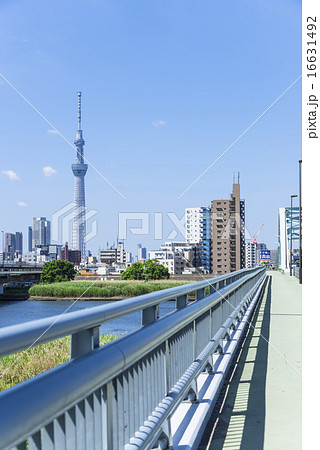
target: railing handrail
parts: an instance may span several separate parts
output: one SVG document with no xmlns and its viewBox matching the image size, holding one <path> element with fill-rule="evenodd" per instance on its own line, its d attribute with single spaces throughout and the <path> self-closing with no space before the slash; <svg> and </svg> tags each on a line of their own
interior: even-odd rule
<svg viewBox="0 0 320 450">
<path fill-rule="evenodd" d="M 3 411 L 5 420 L 0 421 L 0 434 L 2 438 L 0 445 L 12 445 L 13 442 L 17 442 L 27 434 L 31 435 L 39 429 L 39 423 L 46 423 L 76 404 L 80 397 L 87 396 L 100 386 L 110 381 L 141 358 L 177 332 L 177 330 L 196 319 L 230 293 L 234 291 L 248 280 L 256 276 L 259 272 L 263 272 L 266 268 L 259 268 L 246 274 L 220 290 L 210 294 L 202 299 L 156 321 L 95 350 L 78 357 L 36 377 L 16 386 L 1 394 L 1 410 Z M 231 322 L 238 311 L 241 304 L 232 312 L 226 322 Z M 210 342 L 219 344 L 218 339 L 213 338 Z M 249 296 L 251 291 L 255 290 L 255 286 L 245 295 Z M 16 424 L 20 423 L 18 430 Z M 221 330 L 215 334 L 221 334 Z"/>
<path fill-rule="evenodd" d="M 188 294 L 197 290 L 225 280 L 235 279 L 239 279 L 252 272 L 256 272 L 257 268 L 252 269 L 244 269 L 217 277 L 160 291 L 156 291 L 136 297 L 123 300 L 105 305 L 79 311 L 69 312 L 63 315 L 58 315 L 0 328 L 0 357 L 1 357 L 24 350 L 32 346 L 36 346 L 68 335 L 99 326 L 102 324 L 138 311 L 155 306 L 172 299 Z"/>
</svg>

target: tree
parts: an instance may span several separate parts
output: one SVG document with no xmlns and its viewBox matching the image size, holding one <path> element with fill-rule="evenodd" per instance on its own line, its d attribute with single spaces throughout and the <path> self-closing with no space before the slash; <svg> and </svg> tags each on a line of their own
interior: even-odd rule
<svg viewBox="0 0 320 450">
<path fill-rule="evenodd" d="M 147 281 L 149 280 L 164 279 L 168 279 L 170 276 L 168 269 L 162 265 L 155 259 L 151 260 L 148 260 L 144 263 L 134 263 L 130 266 L 122 273 L 121 278 L 123 280 L 127 279 L 128 280 L 143 280 Z"/>
<path fill-rule="evenodd" d="M 74 268 L 74 264 L 68 261 L 60 260 L 56 260 L 51 262 L 47 262 L 44 264 L 41 276 L 41 281 L 45 283 L 49 283 L 67 281 L 74 279 L 77 272 Z"/>
<path fill-rule="evenodd" d="M 143 267 L 142 263 L 133 263 L 131 266 L 127 267 L 127 268 L 121 275 L 121 279 L 124 280 L 139 280 L 143 279 Z"/>
<path fill-rule="evenodd" d="M 170 276 L 168 269 L 166 268 L 155 259 L 151 259 L 153 260 L 147 260 L 143 265 L 144 273 L 144 277 L 146 281 L 150 279 L 154 280 L 159 279 L 168 279 Z"/>
</svg>

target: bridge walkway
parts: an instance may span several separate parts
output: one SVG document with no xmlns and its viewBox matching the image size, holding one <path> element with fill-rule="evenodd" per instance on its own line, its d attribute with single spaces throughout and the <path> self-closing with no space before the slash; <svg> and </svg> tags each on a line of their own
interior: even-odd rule
<svg viewBox="0 0 320 450">
<path fill-rule="evenodd" d="M 251 321 L 252 327 L 248 328 L 246 338 L 243 342 L 236 362 L 221 394 L 208 424 L 199 448 L 209 450 L 254 450 L 296 450 L 301 449 L 301 314 L 301 288 L 296 277 L 284 275 L 279 272 L 267 272 L 268 279 L 262 300 L 257 306 Z M 269 346 L 265 339 L 269 341 Z"/>
</svg>

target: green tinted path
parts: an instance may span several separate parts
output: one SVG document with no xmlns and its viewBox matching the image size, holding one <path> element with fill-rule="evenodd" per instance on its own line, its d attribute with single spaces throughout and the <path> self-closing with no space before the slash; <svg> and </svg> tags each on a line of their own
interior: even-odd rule
<svg viewBox="0 0 320 450">
<path fill-rule="evenodd" d="M 301 450 L 301 286 L 296 278 L 276 272 L 267 272 L 268 278 L 263 297 L 256 309 L 251 322 L 254 328 L 249 328 L 231 377 L 228 381 L 224 394 L 220 396 L 218 404 L 208 424 L 200 449 L 284 450 Z"/>
</svg>

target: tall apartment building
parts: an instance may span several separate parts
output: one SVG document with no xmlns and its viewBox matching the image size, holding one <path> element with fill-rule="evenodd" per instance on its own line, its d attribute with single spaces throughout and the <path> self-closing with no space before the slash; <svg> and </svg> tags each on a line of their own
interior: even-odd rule
<svg viewBox="0 0 320 450">
<path fill-rule="evenodd" d="M 257 263 L 257 251 L 256 246 L 257 244 L 252 243 L 254 242 L 245 242 L 245 256 L 246 262 L 245 266 L 246 268 L 250 268 L 255 267 L 255 266 Z"/>
<path fill-rule="evenodd" d="M 211 207 L 211 233 L 212 239 L 211 262 L 211 270 L 214 275 L 219 275 L 231 272 L 245 268 L 245 201 L 240 199 L 240 183 L 234 183 L 230 200 L 213 200 Z"/>
<path fill-rule="evenodd" d="M 185 208 L 185 235 L 187 244 L 195 246 L 195 258 L 196 260 L 193 265 L 202 269 L 207 273 L 211 273 L 211 208 L 205 207 L 199 207 L 195 208 Z"/>
<path fill-rule="evenodd" d="M 138 244 L 138 250 L 137 255 L 138 261 L 146 260 L 147 258 L 147 249 L 144 247 L 142 247 L 142 244 Z"/>
<path fill-rule="evenodd" d="M 64 247 L 60 252 L 60 260 L 67 260 L 75 264 L 76 265 L 80 265 L 81 261 L 81 251 L 79 250 L 73 250 L 68 248 L 68 242 L 66 242 Z"/>
<path fill-rule="evenodd" d="M 4 250 L 6 254 L 6 259 L 13 260 L 14 256 L 18 254 L 22 256 L 23 250 L 23 236 L 21 232 L 17 232 L 13 233 L 6 233 L 5 236 L 5 248 Z"/>
<path fill-rule="evenodd" d="M 124 247 L 124 243 L 122 242 L 118 242 L 117 247 L 117 260 L 116 262 L 120 264 L 125 264 L 126 262 L 126 252 Z"/>
<path fill-rule="evenodd" d="M 31 235 L 32 250 L 35 250 L 37 246 L 44 245 L 49 245 L 51 240 L 51 232 L 50 221 L 47 220 L 46 217 L 34 217 L 32 226 Z"/>
<path fill-rule="evenodd" d="M 29 226 L 28 229 L 28 252 L 31 252 L 32 250 L 32 226 Z"/>
</svg>

